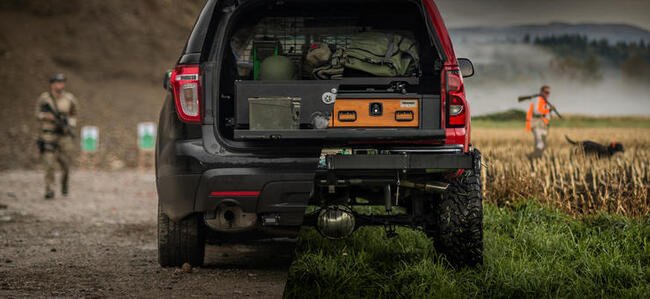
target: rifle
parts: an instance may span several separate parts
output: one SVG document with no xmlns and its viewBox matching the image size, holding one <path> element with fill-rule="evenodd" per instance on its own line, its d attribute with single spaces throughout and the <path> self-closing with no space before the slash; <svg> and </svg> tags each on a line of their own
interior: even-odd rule
<svg viewBox="0 0 650 299">
<path fill-rule="evenodd" d="M 540 94 L 533 94 L 535 95 L 523 96 L 519 96 L 518 98 L 518 102 L 522 102 L 528 100 L 529 100 L 535 97 L 540 96 Z M 546 102 L 550 107 L 551 112 L 553 112 L 561 119 L 563 119 L 562 115 L 558 112 L 554 105 L 547 100 L 546 101 Z"/>
<path fill-rule="evenodd" d="M 48 112 L 53 114 L 58 122 L 57 125 L 57 129 L 56 127 L 55 132 L 60 133 L 67 133 L 70 137 L 75 138 L 75 135 L 73 130 L 69 125 L 67 118 L 63 117 L 59 112 L 54 110 L 52 106 L 48 103 L 45 103 L 41 105 L 40 111 L 43 112 Z"/>
</svg>

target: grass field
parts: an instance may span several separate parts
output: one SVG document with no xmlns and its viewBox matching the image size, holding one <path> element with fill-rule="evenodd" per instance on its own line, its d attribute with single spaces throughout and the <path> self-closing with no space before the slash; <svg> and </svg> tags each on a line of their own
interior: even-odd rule
<svg viewBox="0 0 650 299">
<path fill-rule="evenodd" d="M 485 205 L 485 260 L 484 265 L 477 269 L 451 270 L 433 248 L 432 243 L 422 233 L 406 229 L 399 230 L 399 237 L 387 239 L 381 228 L 366 227 L 359 230 L 350 238 L 338 241 L 323 239 L 313 228 L 304 228 L 299 238 L 296 257 L 291 268 L 285 292 L 287 298 L 309 298 L 314 297 L 337 298 L 363 297 L 396 298 L 527 297 L 631 297 L 640 298 L 650 296 L 650 225 L 647 220 L 633 220 L 620 216 L 597 215 L 578 220 L 530 200 L 506 209 L 490 204 Z"/>
<path fill-rule="evenodd" d="M 365 227 L 359 230 L 350 238 L 337 241 L 324 239 L 313 229 L 304 227 L 299 239 L 296 257 L 290 271 L 285 297 L 404 297 L 409 298 L 448 297 L 650 297 L 650 130 L 647 119 L 635 118 L 594 120 L 586 118 L 572 126 L 552 125 L 548 139 L 549 146 L 544 158 L 531 163 L 525 155 L 532 150 L 532 135 L 523 130 L 523 122 L 484 120 L 473 122 L 472 143 L 482 151 L 484 160 L 484 234 L 485 254 L 484 265 L 476 269 L 452 270 L 434 250 L 432 242 L 419 232 L 401 228 L 399 237 L 387 239 L 382 228 Z M 565 134 L 576 140 L 592 140 L 606 145 L 615 140 L 625 146 L 625 152 L 610 159 L 597 159 L 583 154 L 563 138 Z"/>
</svg>

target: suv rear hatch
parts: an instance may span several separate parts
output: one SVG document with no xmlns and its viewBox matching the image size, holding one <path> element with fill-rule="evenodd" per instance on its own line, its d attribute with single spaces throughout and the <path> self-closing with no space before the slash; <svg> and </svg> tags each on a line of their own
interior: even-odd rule
<svg viewBox="0 0 650 299">
<path fill-rule="evenodd" d="M 258 5 L 265 2 L 248 1 L 241 5 L 229 24 L 225 54 L 221 63 L 219 111 L 217 116 L 220 135 L 230 140 L 252 142 L 318 140 L 333 144 L 342 142 L 391 140 L 398 142 L 410 142 L 414 140 L 441 141 L 445 138 L 442 116 L 443 106 L 440 95 L 442 55 L 436 46 L 437 42 L 430 24 L 419 2 L 412 1 L 394 2 L 311 2 L 309 6 L 289 1 L 279 6 Z M 326 45 L 334 52 L 347 49 L 351 41 L 360 33 L 373 32 L 403 36 L 414 43 L 419 58 L 416 70 L 399 76 L 386 76 L 346 68 L 336 79 L 318 79 L 306 56 L 312 48 Z M 271 56 L 285 56 L 295 65 L 295 77 L 290 80 L 264 80 L 260 75 L 265 59 Z"/>
</svg>

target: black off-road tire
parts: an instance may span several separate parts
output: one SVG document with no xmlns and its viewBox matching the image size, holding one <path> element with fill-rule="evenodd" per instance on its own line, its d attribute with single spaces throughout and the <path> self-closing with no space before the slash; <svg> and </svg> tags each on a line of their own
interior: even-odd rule
<svg viewBox="0 0 650 299">
<path fill-rule="evenodd" d="M 167 215 L 163 213 L 159 203 L 158 214 L 158 262 L 163 267 L 176 267 L 181 266 L 185 263 L 189 263 L 192 266 L 200 266 L 203 264 L 205 252 L 205 232 L 199 215 L 193 214 L 179 221 L 173 221 Z"/>
<path fill-rule="evenodd" d="M 432 213 L 433 219 L 430 219 L 431 227 L 427 230 L 427 234 L 433 237 L 436 250 L 446 256 L 448 262 L 455 268 L 474 267 L 483 263 L 483 229 L 482 222 L 483 218 L 482 193 L 480 174 L 481 157 L 479 150 L 475 150 L 471 153 L 474 157 L 474 169 L 466 169 L 460 177 L 450 182 L 449 188 L 440 196 L 432 202 Z"/>
</svg>

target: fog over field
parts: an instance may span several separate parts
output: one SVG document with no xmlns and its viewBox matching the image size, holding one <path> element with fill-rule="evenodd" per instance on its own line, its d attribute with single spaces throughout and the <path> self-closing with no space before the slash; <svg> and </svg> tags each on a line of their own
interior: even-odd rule
<svg viewBox="0 0 650 299">
<path fill-rule="evenodd" d="M 650 115 L 650 82 L 626 80 L 620 70 L 602 63 L 601 69 L 602 79 L 590 81 L 576 80 L 557 72 L 553 72 L 550 67 L 551 61 L 555 58 L 554 54 L 544 48 L 528 44 L 509 42 L 464 42 L 456 38 L 453 43 L 457 56 L 470 58 L 475 65 L 476 75 L 465 79 L 466 89 L 473 116 L 515 108 L 527 109 L 529 103 L 517 103 L 517 96 L 536 93 L 541 85 L 546 84 L 551 85 L 552 91 L 550 100 L 562 113 L 573 114 L 608 115 Z"/>
<path fill-rule="evenodd" d="M 484 1 L 468 0 L 435 0 L 448 27 L 453 28 L 473 26 L 503 26 L 527 24 L 543 24 L 551 22 L 590 23 L 623 23 L 643 28 L 650 29 L 650 19 L 647 14 L 650 9 L 650 2 L 646 0 L 622 0 L 618 1 L 604 0 L 549 0 L 545 1 L 527 0 L 488 0 Z"/>
</svg>

